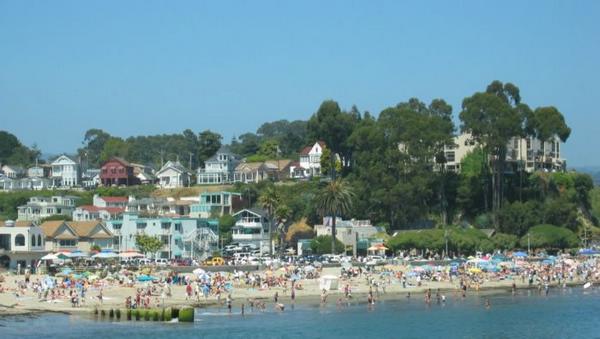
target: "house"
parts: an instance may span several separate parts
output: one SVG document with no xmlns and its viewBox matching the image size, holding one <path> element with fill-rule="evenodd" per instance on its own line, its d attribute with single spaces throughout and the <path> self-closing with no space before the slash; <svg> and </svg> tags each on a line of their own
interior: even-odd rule
<svg viewBox="0 0 600 339">
<path fill-rule="evenodd" d="M 132 185 L 136 185 L 140 183 L 139 179 L 135 177 L 133 167 L 130 163 L 123 159 L 118 157 L 113 157 L 107 161 L 102 164 L 101 169 L 100 178 L 102 185 L 107 186 L 118 185 L 116 186 L 124 185 L 128 186 Z"/>
<path fill-rule="evenodd" d="M 265 180 L 269 179 L 269 168 L 262 162 L 242 162 L 235 168 L 234 173 L 233 182 L 248 183 L 256 183 Z"/>
<path fill-rule="evenodd" d="M 176 188 L 189 186 L 191 177 L 191 173 L 178 161 L 167 161 L 167 163 L 156 173 L 156 177 L 158 177 L 158 185 L 162 188 Z"/>
<path fill-rule="evenodd" d="M 105 207 L 126 208 L 127 205 L 129 201 L 129 197 L 102 197 L 97 194 L 96 193 L 93 197 L 93 205 L 97 207 Z"/>
<path fill-rule="evenodd" d="M 88 169 L 83 172 L 82 179 L 82 186 L 86 188 L 94 188 L 100 185 L 101 181 L 100 177 L 101 169 Z"/>
<path fill-rule="evenodd" d="M 136 213 L 124 213 L 122 220 L 112 220 L 105 222 L 114 235 L 115 250 L 122 251 L 138 250 L 136 243 L 136 235 L 145 235 L 158 237 L 164 245 L 152 256 L 169 259 L 184 258 L 204 259 L 212 254 L 218 245 L 218 221 L 214 220 L 184 217 L 141 217 Z"/>
<path fill-rule="evenodd" d="M 51 176 L 53 180 L 53 185 L 56 187 L 74 187 L 80 185 L 81 173 L 79 164 L 74 160 L 66 155 L 62 155 L 51 162 Z"/>
<path fill-rule="evenodd" d="M 507 144 L 506 162 L 505 171 L 514 173 L 520 169 L 526 172 L 531 173 L 538 170 L 549 171 L 564 171 L 566 168 L 566 161 L 561 155 L 561 142 L 559 138 L 555 137 L 543 143 L 538 139 L 530 137 L 512 137 Z M 477 142 L 469 133 L 464 133 L 455 137 L 453 143 L 445 146 L 444 151 L 446 162 L 444 165 L 446 170 L 456 172 L 460 172 L 461 163 L 464 158 L 477 147 Z"/>
<path fill-rule="evenodd" d="M 130 197 L 129 201 L 126 207 L 126 212 L 138 213 L 145 216 L 187 216 L 190 212 L 190 207 L 193 202 L 188 200 L 177 200 L 173 198 L 145 198 L 137 199 L 134 197 Z"/>
<path fill-rule="evenodd" d="M 222 184 L 231 183 L 233 180 L 233 173 L 239 161 L 237 156 L 231 152 L 228 146 L 221 146 L 217 153 L 205 161 L 204 168 L 198 168 L 197 173 L 197 184 L 201 185 L 212 184 Z"/>
<path fill-rule="evenodd" d="M 291 173 L 290 168 L 293 162 L 289 159 L 279 159 L 275 160 L 269 160 L 265 161 L 265 165 L 272 171 L 273 179 L 277 181 L 289 178 Z"/>
<path fill-rule="evenodd" d="M 53 183 L 51 179 L 45 178 L 24 178 L 14 179 L 6 177 L 0 177 L 0 190 L 6 191 L 25 190 L 42 190 L 49 189 L 53 187 Z"/>
<path fill-rule="evenodd" d="M 29 199 L 26 205 L 18 206 L 18 221 L 38 221 L 44 218 L 54 215 L 60 215 L 71 216 L 75 208 L 75 201 L 80 198 L 73 196 L 54 196 L 50 197 L 34 196 Z"/>
<path fill-rule="evenodd" d="M 8 221 L 0 221 L 0 268 L 9 269 L 14 269 L 18 267 L 24 269 L 28 267 L 35 268 L 39 259 L 46 254 L 44 236 L 41 228 L 31 221 Z"/>
<path fill-rule="evenodd" d="M 321 157 L 326 146 L 323 141 L 316 141 L 312 146 L 308 146 L 303 149 L 300 153 L 299 162 L 290 164 L 289 169 L 289 173 L 290 177 L 295 178 L 308 178 L 321 175 Z"/>
<path fill-rule="evenodd" d="M 225 214 L 233 214 L 242 208 L 243 200 L 240 193 L 219 191 L 221 192 L 205 192 L 200 194 L 198 202 L 191 205 L 190 210 L 190 217 L 199 218 L 221 217 Z"/>
<path fill-rule="evenodd" d="M 154 184 L 157 180 L 157 179 L 154 172 L 155 172 L 153 167 L 149 165 L 145 165 L 134 163 L 130 163 L 133 168 L 134 172 L 134 176 L 139 180 L 140 184 Z"/>
<path fill-rule="evenodd" d="M 95 245 L 101 249 L 113 249 L 113 234 L 101 221 L 47 221 L 39 225 L 45 237 L 45 249 L 52 252 L 63 251 L 70 251 L 79 250 L 83 252 L 89 252 Z"/>
<path fill-rule="evenodd" d="M 336 238 L 342 242 L 347 247 L 359 247 L 359 242 L 367 240 L 380 232 L 385 232 L 385 228 L 381 227 L 373 226 L 369 220 L 357 220 L 353 219 L 349 220 L 344 220 L 340 217 L 336 217 Z M 323 225 L 315 225 L 314 229 L 317 236 L 327 235 L 331 236 L 332 232 L 332 217 L 323 217 Z"/>
<path fill-rule="evenodd" d="M 23 177 L 25 175 L 25 171 L 22 167 L 10 165 L 4 165 L 1 167 L 3 174 L 4 172 L 4 176 L 13 179 L 15 179 Z"/>
<path fill-rule="evenodd" d="M 263 252 L 269 252 L 271 244 L 269 226 L 269 220 L 265 211 L 257 208 L 250 208 L 248 209 L 244 209 L 232 215 L 236 220 L 235 226 L 232 227 L 232 241 L 238 243 L 251 244 L 257 247 Z"/>
<path fill-rule="evenodd" d="M 27 177 L 30 178 L 46 178 L 50 177 L 51 173 L 51 166 L 49 165 L 37 165 L 27 169 Z"/>
</svg>

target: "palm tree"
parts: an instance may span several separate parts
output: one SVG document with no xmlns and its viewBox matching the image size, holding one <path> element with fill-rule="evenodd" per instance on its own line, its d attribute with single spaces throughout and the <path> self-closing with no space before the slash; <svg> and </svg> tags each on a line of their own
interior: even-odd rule
<svg viewBox="0 0 600 339">
<path fill-rule="evenodd" d="M 354 197 L 354 193 L 351 188 L 347 183 L 347 182 L 341 179 L 337 179 L 328 183 L 318 194 L 316 197 L 316 201 L 317 207 L 323 217 L 330 216 L 332 217 L 332 254 L 335 254 L 336 232 L 336 217 L 348 213 L 352 206 L 352 202 Z"/>
<path fill-rule="evenodd" d="M 279 239 L 280 254 L 283 255 L 284 246 L 283 246 L 285 238 L 286 229 L 286 224 L 291 215 L 291 209 L 285 204 L 281 203 L 275 210 L 275 217 L 277 220 L 278 227 Z"/>
<path fill-rule="evenodd" d="M 272 237 L 272 231 L 275 212 L 280 203 L 280 199 L 279 195 L 277 191 L 273 185 L 269 186 L 263 191 L 258 200 L 261 207 L 266 210 L 269 221 L 269 251 L 270 255 L 273 255 L 273 249 L 271 235 Z"/>
</svg>

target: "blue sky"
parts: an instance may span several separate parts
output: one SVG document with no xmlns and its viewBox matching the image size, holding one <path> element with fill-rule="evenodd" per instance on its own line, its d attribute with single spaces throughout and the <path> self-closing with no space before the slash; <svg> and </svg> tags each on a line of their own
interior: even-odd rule
<svg viewBox="0 0 600 339">
<path fill-rule="evenodd" d="M 188 127 L 197 132 L 209 128 L 223 134 L 225 142 L 246 131 L 254 131 L 263 122 L 281 119 L 307 119 L 324 99 L 334 99 L 347 109 L 353 105 L 376 114 L 386 107 L 415 96 L 426 101 L 439 97 L 448 100 L 457 115 L 463 98 L 483 89 L 494 79 L 513 82 L 520 87 L 523 100 L 531 106 L 554 105 L 562 111 L 574 132 L 563 150 L 570 165 L 600 165 L 594 150 L 600 148 L 600 114 L 596 111 L 600 68 L 600 1 L 422 1 L 10 1 L 0 0 L 0 128 L 16 134 L 26 145 L 37 143 L 45 153 L 71 152 L 81 145 L 83 135 L 88 128 L 101 128 L 116 136 L 181 132 Z"/>
</svg>

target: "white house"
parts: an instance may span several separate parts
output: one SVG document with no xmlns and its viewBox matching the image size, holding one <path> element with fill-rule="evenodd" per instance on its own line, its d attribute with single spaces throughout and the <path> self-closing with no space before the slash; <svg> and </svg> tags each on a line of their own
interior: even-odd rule
<svg viewBox="0 0 600 339">
<path fill-rule="evenodd" d="M 233 173 L 239 161 L 236 155 L 231 152 L 228 146 L 222 146 L 215 155 L 205 161 L 205 168 L 198 168 L 197 173 L 197 183 L 201 185 L 210 184 L 219 184 L 230 183 L 233 179 Z"/>
<path fill-rule="evenodd" d="M 247 244 L 251 244 L 255 246 L 265 253 L 269 251 L 270 245 L 269 220 L 265 211 L 257 208 L 252 208 L 248 209 L 244 209 L 234 214 L 233 216 L 236 220 L 235 226 L 232 227 L 232 238 L 233 242 Z"/>
<path fill-rule="evenodd" d="M 354 220 L 356 219 L 347 220 L 337 217 L 336 220 L 336 238 L 347 246 L 355 246 L 358 241 L 364 240 L 370 238 L 377 233 L 386 231 L 381 227 L 373 226 L 369 220 Z M 315 225 L 314 228 L 317 236 L 327 235 L 331 236 L 332 232 L 332 217 L 324 217 L 322 225 Z"/>
<path fill-rule="evenodd" d="M 81 174 L 79 164 L 75 161 L 69 157 L 65 155 L 61 155 L 51 163 L 52 171 L 52 177 L 54 180 L 56 186 L 65 187 L 72 187 L 80 185 Z"/>
<path fill-rule="evenodd" d="M 6 177 L 14 179 L 22 177 L 25 173 L 24 169 L 18 166 L 8 165 L 4 165 L 0 168 Z"/>
<path fill-rule="evenodd" d="M 321 175 L 321 158 L 323 151 L 326 146 L 323 141 L 317 141 L 311 146 L 306 147 L 301 151 L 300 156 L 299 162 L 290 165 L 290 177 L 295 178 L 306 178 Z"/>
<path fill-rule="evenodd" d="M 46 254 L 44 235 L 40 227 L 32 222 L 22 221 L 0 221 L 0 268 L 6 268 L 13 269 L 20 267 L 24 270 L 26 267 L 35 268 L 39 259 Z"/>
<path fill-rule="evenodd" d="M 26 205 L 18 206 L 18 221 L 38 221 L 44 218 L 54 215 L 60 215 L 71 216 L 75 208 L 75 201 L 79 197 L 69 196 L 57 196 L 47 197 L 35 196 L 30 198 Z"/>
<path fill-rule="evenodd" d="M 191 173 L 178 161 L 168 161 L 156 174 L 159 180 L 159 186 L 162 188 L 174 188 L 185 187 L 189 185 L 190 181 Z"/>
</svg>

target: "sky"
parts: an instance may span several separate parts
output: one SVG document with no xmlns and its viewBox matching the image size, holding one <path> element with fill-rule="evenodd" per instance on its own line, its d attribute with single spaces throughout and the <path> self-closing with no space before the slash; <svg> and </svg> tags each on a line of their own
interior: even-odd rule
<svg viewBox="0 0 600 339">
<path fill-rule="evenodd" d="M 262 123 L 282 119 L 308 119 L 324 99 L 336 99 L 345 110 L 355 106 L 376 115 L 385 108 L 415 97 L 427 102 L 441 97 L 451 104 L 457 117 L 462 99 L 482 90 L 494 79 L 517 84 L 524 102 L 533 107 L 555 105 L 564 115 L 573 132 L 562 152 L 570 166 L 599 166 L 600 159 L 593 150 L 600 149 L 600 116 L 597 103 L 600 74 L 600 1 L 210 1 L 0 1 L 0 128 L 16 135 L 25 145 L 37 144 L 45 154 L 72 152 L 81 146 L 85 130 L 98 127 L 118 137 L 180 132 L 188 128 L 198 132 L 208 129 L 221 133 L 225 142 L 245 132 L 255 131 Z"/>
</svg>

